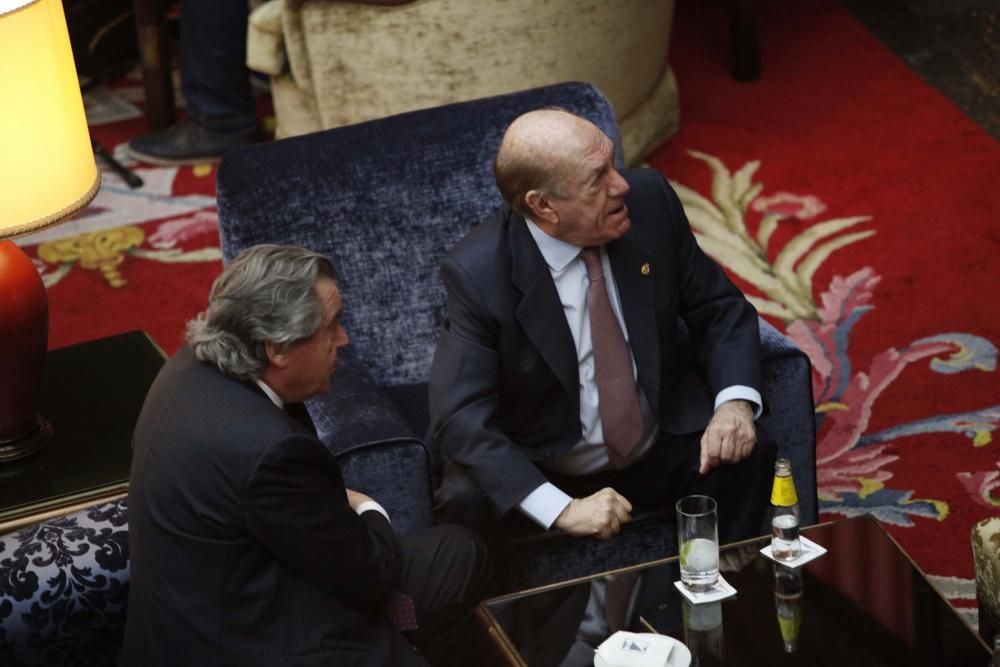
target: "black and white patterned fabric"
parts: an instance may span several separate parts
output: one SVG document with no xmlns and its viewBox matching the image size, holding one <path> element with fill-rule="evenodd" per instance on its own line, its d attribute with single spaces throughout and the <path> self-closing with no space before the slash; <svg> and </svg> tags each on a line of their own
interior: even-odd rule
<svg viewBox="0 0 1000 667">
<path fill-rule="evenodd" d="M 123 498 L 59 517 L 0 536 L 0 665 L 114 665 L 122 641 L 128 592 L 129 567 L 126 502 Z"/>
</svg>

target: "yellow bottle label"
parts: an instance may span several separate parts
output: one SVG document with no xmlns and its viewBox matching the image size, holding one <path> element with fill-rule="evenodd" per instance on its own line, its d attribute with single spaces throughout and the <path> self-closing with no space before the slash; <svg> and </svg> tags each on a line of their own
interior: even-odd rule
<svg viewBox="0 0 1000 667">
<path fill-rule="evenodd" d="M 775 476 L 773 484 L 771 498 L 771 505 L 786 507 L 797 503 L 797 495 L 792 477 L 783 477 Z"/>
</svg>

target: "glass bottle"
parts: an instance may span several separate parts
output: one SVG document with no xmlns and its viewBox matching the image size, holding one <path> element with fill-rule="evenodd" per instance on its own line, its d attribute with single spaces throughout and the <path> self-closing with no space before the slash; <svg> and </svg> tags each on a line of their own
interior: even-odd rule
<svg viewBox="0 0 1000 667">
<path fill-rule="evenodd" d="M 801 545 L 799 537 L 799 506 L 791 470 L 791 465 L 788 459 L 781 458 L 775 461 L 775 472 L 771 495 L 772 555 L 778 560 L 793 560 L 798 557 L 801 551 Z"/>
</svg>

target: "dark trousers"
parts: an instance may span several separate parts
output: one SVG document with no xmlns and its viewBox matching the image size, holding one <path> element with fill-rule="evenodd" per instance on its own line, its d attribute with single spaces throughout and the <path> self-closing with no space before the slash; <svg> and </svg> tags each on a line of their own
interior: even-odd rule
<svg viewBox="0 0 1000 667">
<path fill-rule="evenodd" d="M 189 116 L 208 129 L 219 131 L 235 131 L 248 129 L 256 125 L 256 113 L 246 65 L 246 48 L 248 17 L 247 0 L 185 0 L 181 3 L 180 24 L 180 64 L 181 82 Z"/>
<path fill-rule="evenodd" d="M 648 510 L 672 510 L 678 498 L 692 494 L 708 495 L 717 500 L 720 542 L 726 543 L 757 536 L 764 531 L 777 447 L 763 429 L 758 426 L 758 442 L 750 456 L 737 464 L 724 464 L 704 475 L 698 474 L 701 433 L 678 435 L 664 433 L 643 460 L 623 470 L 614 470 L 579 476 L 569 476 L 543 471 L 551 482 L 571 496 L 582 499 L 605 487 L 612 487 L 633 504 L 633 515 Z M 498 521 L 485 497 L 461 468 L 449 462 L 435 498 L 435 516 L 437 520 L 465 524 L 492 542 L 541 530 L 515 509 Z"/>
<path fill-rule="evenodd" d="M 404 634 L 431 665 L 460 665 L 475 664 L 475 657 L 468 654 L 473 636 L 474 611 L 478 602 L 485 597 L 492 574 L 485 547 L 481 541 L 465 527 L 451 525 L 438 525 L 402 539 L 404 556 L 400 589 L 414 600 L 418 629 Z"/>
</svg>

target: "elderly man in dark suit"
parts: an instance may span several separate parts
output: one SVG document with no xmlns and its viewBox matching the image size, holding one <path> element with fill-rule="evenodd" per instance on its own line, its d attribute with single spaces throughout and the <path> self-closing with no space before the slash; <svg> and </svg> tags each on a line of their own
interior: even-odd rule
<svg viewBox="0 0 1000 667">
<path fill-rule="evenodd" d="M 612 537 L 630 520 L 634 508 L 662 508 L 687 493 L 703 492 L 719 500 L 720 538 L 728 541 L 760 533 L 776 448 L 754 428 L 762 409 L 757 312 L 697 245 L 677 196 L 657 171 L 615 169 L 612 142 L 594 124 L 561 110 L 529 112 L 515 120 L 504 135 L 494 166 L 498 185 L 508 204 L 470 232 L 445 258 L 440 272 L 448 294 L 448 314 L 434 358 L 429 389 L 433 441 L 448 460 L 436 501 L 437 517 L 471 525 L 490 535 L 497 515 L 505 517 L 502 527 L 512 528 L 521 513 L 545 529 L 555 527 L 573 535 Z M 690 331 L 690 345 L 678 339 L 678 317 Z"/>
<path fill-rule="evenodd" d="M 256 246 L 239 255 L 214 283 L 207 311 L 188 324 L 187 345 L 168 361 L 152 386 L 136 427 L 129 496 L 130 592 L 122 663 L 128 665 L 409 665 L 464 664 L 473 605 L 480 599 L 489 576 L 484 547 L 472 533 L 458 526 L 441 526 L 401 541 L 395 534 L 383 507 L 361 492 L 346 488 L 337 462 L 313 432 L 300 402 L 328 389 L 339 351 L 349 340 L 339 321 L 341 303 L 330 262 L 321 255 L 293 246 Z"/>
</svg>

